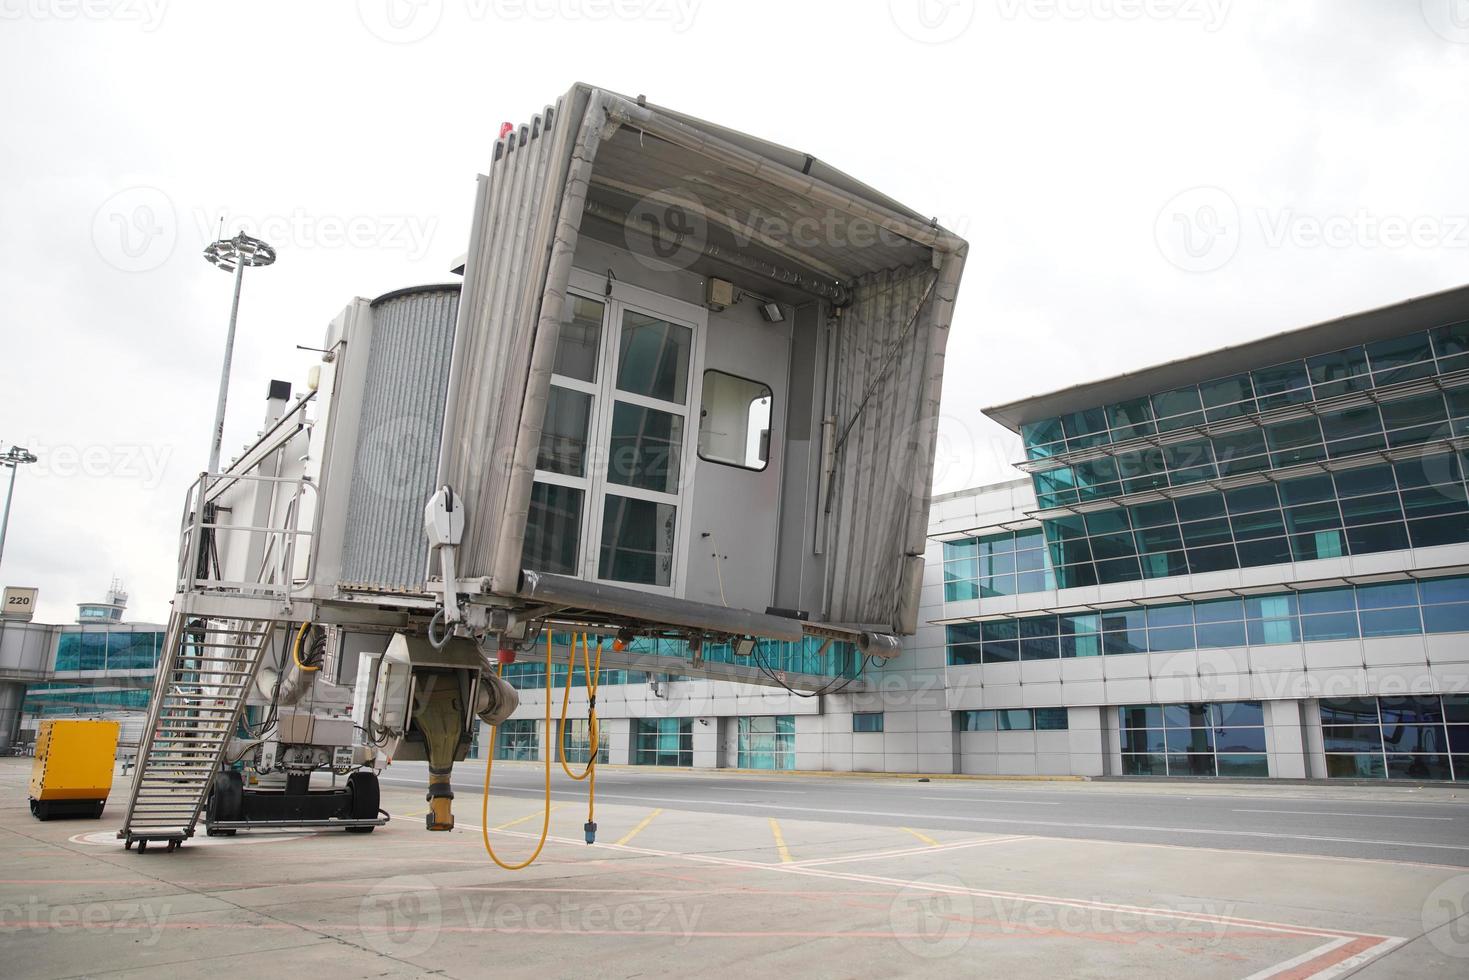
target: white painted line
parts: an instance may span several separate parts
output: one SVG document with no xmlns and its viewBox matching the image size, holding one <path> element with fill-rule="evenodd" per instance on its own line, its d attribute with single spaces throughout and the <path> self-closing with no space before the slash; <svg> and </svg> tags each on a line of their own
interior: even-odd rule
<svg viewBox="0 0 1469 980">
<path fill-rule="evenodd" d="M 1087 829 L 1227 837 L 1374 845 L 1469 852 L 1469 844 L 1465 845 L 1250 831 L 1188 827 L 1055 821 L 1040 821 L 1025 817 L 1008 820 L 1004 818 L 889 811 L 842 809 L 817 806 L 798 806 L 742 801 L 606 794 L 599 794 L 599 798 L 627 800 L 634 803 L 680 803 L 704 806 L 723 806 L 796 812 L 812 815 L 872 816 L 897 819 L 906 822 L 940 821 L 1013 825 L 1016 819 L 1024 819 L 1027 828 L 1048 827 L 1063 829 Z M 541 796 L 544 791 L 506 787 L 498 792 L 518 792 Z"/>
<path fill-rule="evenodd" d="M 990 803 L 1005 804 L 1052 806 L 1061 806 L 1061 802 L 1001 799 L 982 797 L 968 797 L 958 798 L 951 796 L 938 797 L 928 796 L 921 796 L 917 799 L 951 802 L 957 801 L 962 802 L 984 804 Z"/>
<path fill-rule="evenodd" d="M 1440 817 L 1387 814 L 1357 813 L 1333 811 L 1304 811 L 1292 810 L 1235 808 L 1230 812 L 1243 813 L 1267 813 L 1290 814 L 1320 816 L 1335 816 L 1377 818 L 1395 820 L 1454 821 L 1454 817 Z"/>
<path fill-rule="evenodd" d="M 1344 936 L 1330 941 L 1297 956 L 1273 965 L 1247 976 L 1244 980 L 1267 980 L 1333 951 L 1353 941 L 1352 937 Z"/>
</svg>

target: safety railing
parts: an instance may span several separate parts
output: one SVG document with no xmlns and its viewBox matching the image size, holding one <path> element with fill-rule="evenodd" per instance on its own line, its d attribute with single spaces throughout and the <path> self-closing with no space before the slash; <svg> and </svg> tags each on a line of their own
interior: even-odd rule
<svg viewBox="0 0 1469 980">
<path fill-rule="evenodd" d="M 178 561 L 178 592 L 228 593 L 279 600 L 286 605 L 310 590 L 314 580 L 316 539 L 319 532 L 320 511 L 318 487 L 307 477 L 279 477 L 256 474 L 203 473 L 188 489 L 181 524 Z M 264 524 L 234 523 L 220 517 L 247 510 L 252 515 L 261 513 L 259 486 L 268 487 L 269 500 L 264 509 Z M 224 571 L 244 561 L 244 574 L 233 578 Z M 251 484 L 257 487 L 256 493 L 239 492 Z M 297 569 L 298 555 L 305 558 L 304 567 Z"/>
</svg>

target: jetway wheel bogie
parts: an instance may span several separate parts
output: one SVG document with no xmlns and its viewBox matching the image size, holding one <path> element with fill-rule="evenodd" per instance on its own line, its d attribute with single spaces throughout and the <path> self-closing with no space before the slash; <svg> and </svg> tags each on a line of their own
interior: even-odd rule
<svg viewBox="0 0 1469 980">
<path fill-rule="evenodd" d="M 347 780 L 350 802 L 350 816 L 354 819 L 375 819 L 378 815 L 380 803 L 380 788 L 376 773 L 364 770 L 359 770 L 350 774 Z M 371 826 L 346 827 L 348 832 L 369 833 L 375 828 Z"/>
<path fill-rule="evenodd" d="M 243 813 L 243 780 L 240 773 L 232 770 L 223 770 L 215 774 L 205 812 L 206 836 L 233 836 L 238 832 L 234 829 L 216 829 L 212 824 L 222 821 L 231 821 L 240 819 Z"/>
</svg>

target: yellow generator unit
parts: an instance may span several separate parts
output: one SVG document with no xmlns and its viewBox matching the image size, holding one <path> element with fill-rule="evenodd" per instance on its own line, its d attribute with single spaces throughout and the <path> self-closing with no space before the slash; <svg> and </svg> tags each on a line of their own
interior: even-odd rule
<svg viewBox="0 0 1469 980">
<path fill-rule="evenodd" d="M 69 720 L 45 720 L 40 723 L 29 790 L 31 812 L 40 820 L 47 820 L 55 816 L 80 816 L 101 818 L 111 787 L 120 725 L 115 721 Z"/>
</svg>

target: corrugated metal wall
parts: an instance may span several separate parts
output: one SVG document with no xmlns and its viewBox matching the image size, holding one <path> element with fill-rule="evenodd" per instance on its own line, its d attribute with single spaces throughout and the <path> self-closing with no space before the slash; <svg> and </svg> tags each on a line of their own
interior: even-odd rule
<svg viewBox="0 0 1469 980">
<path fill-rule="evenodd" d="M 434 489 L 445 394 L 460 298 L 457 284 L 392 293 L 372 305 L 372 338 L 360 418 L 344 546 L 342 579 L 344 584 L 384 589 L 420 589 L 424 582 L 426 543 L 423 528 L 423 507 Z"/>
<path fill-rule="evenodd" d="M 870 399 L 852 427 L 836 461 L 826 533 L 829 617 L 834 622 L 900 626 L 906 556 L 923 554 L 943 366 L 950 314 L 964 257 L 961 253 L 941 255 L 940 268 L 900 269 L 866 275 L 856 283 L 853 303 L 842 312 L 835 361 L 833 414 L 838 435 L 846 429 L 871 388 Z"/>
<path fill-rule="evenodd" d="M 518 567 L 527 507 L 515 498 L 529 495 L 530 477 L 515 466 L 519 442 L 533 435 L 537 445 L 546 394 L 529 383 L 540 347 L 547 371 L 554 352 L 559 301 L 565 285 L 548 284 L 548 272 L 562 255 L 568 270 L 581 214 L 571 216 L 569 240 L 561 221 L 575 142 L 585 110 L 587 92 L 575 89 L 531 123 L 498 142 L 488 176 L 481 180 L 467 264 L 437 481 L 453 486 L 466 504 L 466 533 L 458 555 L 458 571 L 462 577 L 493 576 L 502 534 L 514 539 L 514 574 Z M 514 591 L 518 584 L 513 573 L 494 583 L 498 591 Z M 523 494 L 513 492 L 512 473 L 526 483 Z M 550 316 L 551 328 L 537 330 Z"/>
</svg>

